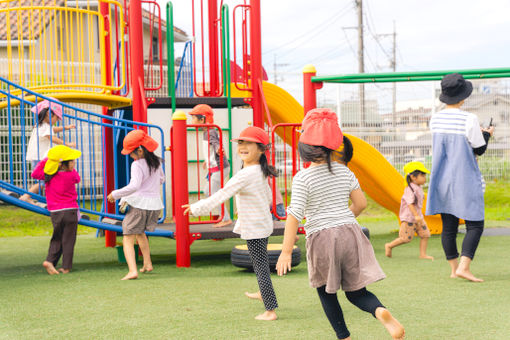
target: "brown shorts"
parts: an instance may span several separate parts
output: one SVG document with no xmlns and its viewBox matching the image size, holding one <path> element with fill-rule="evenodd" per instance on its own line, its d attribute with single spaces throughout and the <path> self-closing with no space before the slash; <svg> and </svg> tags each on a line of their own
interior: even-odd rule
<svg viewBox="0 0 510 340">
<path fill-rule="evenodd" d="M 371 283 L 384 279 L 385 275 L 378 263 L 375 257 L 374 251 L 370 242 L 364 234 L 360 226 L 356 224 L 348 224 L 340 226 L 324 229 L 311 234 L 306 240 L 308 272 L 309 272 L 309 283 L 314 289 L 326 285 L 326 292 L 330 294 L 336 293 L 340 288 L 345 291 L 354 291 L 365 287 Z"/>
<path fill-rule="evenodd" d="M 128 211 L 122 223 L 123 231 L 123 235 L 143 234 L 146 231 L 154 231 L 160 214 L 160 210 L 149 210 L 141 209 L 130 206 Z"/>
<path fill-rule="evenodd" d="M 403 221 L 401 224 L 399 232 L 399 238 L 405 242 L 409 242 L 413 239 L 415 232 L 421 238 L 430 238 L 430 232 L 426 224 L 420 225 L 416 223 L 412 223 Z"/>
</svg>

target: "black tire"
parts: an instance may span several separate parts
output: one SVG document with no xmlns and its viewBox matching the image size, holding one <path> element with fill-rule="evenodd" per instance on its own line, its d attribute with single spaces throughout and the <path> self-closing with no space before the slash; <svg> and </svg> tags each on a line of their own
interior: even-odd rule
<svg viewBox="0 0 510 340">
<path fill-rule="evenodd" d="M 231 261 L 233 265 L 238 267 L 247 269 L 253 272 L 252 262 L 246 245 L 238 245 L 233 248 L 231 252 Z M 268 244 L 268 253 L 270 270 L 275 271 L 276 264 L 278 260 L 279 256 L 281 252 L 281 244 Z M 301 261 L 301 251 L 299 247 L 295 246 L 292 253 L 292 259 L 291 266 L 293 267 L 299 265 Z"/>
<path fill-rule="evenodd" d="M 364 227 L 362 227 L 362 230 L 365 235 L 369 240 L 370 238 L 370 233 L 368 228 Z"/>
</svg>

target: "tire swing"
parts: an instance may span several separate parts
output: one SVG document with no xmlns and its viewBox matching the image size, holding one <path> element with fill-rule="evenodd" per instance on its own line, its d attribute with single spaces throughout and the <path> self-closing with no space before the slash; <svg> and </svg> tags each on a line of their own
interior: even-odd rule
<svg viewBox="0 0 510 340">
<path fill-rule="evenodd" d="M 247 269 L 253 272 L 252 262 L 248 250 L 247 245 L 237 245 L 232 249 L 231 254 L 231 261 L 234 266 Z M 270 270 L 275 271 L 276 264 L 280 255 L 282 248 L 282 244 L 268 244 L 267 248 L 268 252 Z M 291 266 L 293 267 L 299 265 L 301 260 L 301 253 L 300 248 L 295 245 L 293 246 Z"/>
</svg>

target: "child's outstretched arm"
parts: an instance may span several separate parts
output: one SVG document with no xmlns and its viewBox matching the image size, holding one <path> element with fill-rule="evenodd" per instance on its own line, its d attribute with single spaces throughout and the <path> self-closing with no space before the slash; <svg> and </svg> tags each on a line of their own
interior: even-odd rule
<svg viewBox="0 0 510 340">
<path fill-rule="evenodd" d="M 292 215 L 288 214 L 285 226 L 284 237 L 281 253 L 279 257 L 276 265 L 277 273 L 280 276 L 285 275 L 289 271 L 291 271 L 292 255 L 293 248 L 295 241 L 295 239 L 299 225 L 299 221 Z"/>
<path fill-rule="evenodd" d="M 362 211 L 366 208 L 367 204 L 366 198 L 363 192 L 359 187 L 358 189 L 352 190 L 350 194 L 350 198 L 352 202 L 352 203 L 349 208 L 353 213 L 355 217 L 359 216 Z"/>
<path fill-rule="evenodd" d="M 71 125 L 61 126 L 59 126 L 53 127 L 53 132 L 55 133 L 59 133 L 65 130 L 68 130 L 76 128 L 77 127 L 73 124 L 69 124 Z"/>
<path fill-rule="evenodd" d="M 224 188 L 219 190 L 211 196 L 205 199 L 199 201 L 192 204 L 183 205 L 182 208 L 184 208 L 184 214 L 190 212 L 192 215 L 197 216 L 205 215 L 218 206 L 238 193 L 246 184 L 250 179 L 247 173 L 241 171 L 235 175 L 225 184 Z"/>
<path fill-rule="evenodd" d="M 38 163 L 34 169 L 31 175 L 32 178 L 39 180 L 45 180 L 44 167 L 48 159 L 46 156 L 45 158 Z"/>
<path fill-rule="evenodd" d="M 112 203 L 117 199 L 128 196 L 137 191 L 141 187 L 143 176 L 143 172 L 137 162 L 133 162 L 131 166 L 131 176 L 130 181 L 128 185 L 120 189 L 112 191 L 107 197 L 108 201 Z"/>
</svg>

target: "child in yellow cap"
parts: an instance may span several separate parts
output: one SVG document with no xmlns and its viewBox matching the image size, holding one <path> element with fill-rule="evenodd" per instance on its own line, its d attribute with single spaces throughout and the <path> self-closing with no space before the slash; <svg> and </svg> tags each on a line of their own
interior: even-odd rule
<svg viewBox="0 0 510 340">
<path fill-rule="evenodd" d="M 422 186 L 426 181 L 426 175 L 431 172 L 420 162 L 415 161 L 407 163 L 403 168 L 406 175 L 407 185 L 402 196 L 399 217 L 401 221 L 399 237 L 389 243 L 385 243 L 385 255 L 392 258 L 392 248 L 396 247 L 403 244 L 408 243 L 412 240 L 415 232 L 421 238 L 420 243 L 420 258 L 433 260 L 432 256 L 427 255 L 426 250 L 430 236 L 430 232 L 424 220 L 422 209 L 424 194 Z"/>
<path fill-rule="evenodd" d="M 50 212 L 51 219 L 53 226 L 53 234 L 51 239 L 47 257 L 43 264 L 49 274 L 52 275 L 62 273 L 66 274 L 71 270 L 77 231 L 77 226 L 79 218 L 79 207 L 77 201 L 77 197 L 76 184 L 80 182 L 80 177 L 78 173 L 75 169 L 76 159 L 81 156 L 81 152 L 63 145 L 58 145 L 51 148 L 48 152 L 47 157 L 38 163 L 32 174 L 33 179 L 45 180 L 46 191 L 47 207 Z M 62 267 L 57 271 L 55 267 L 62 255 L 63 260 Z"/>
</svg>

